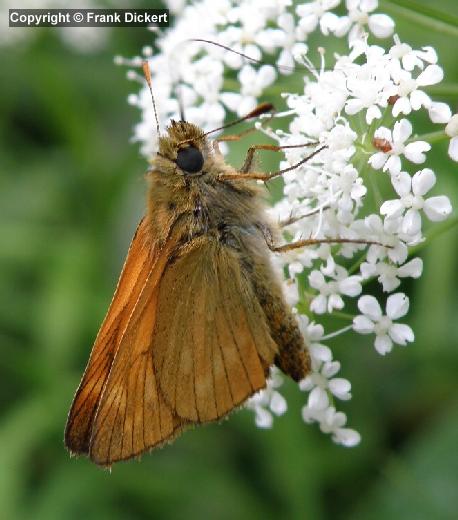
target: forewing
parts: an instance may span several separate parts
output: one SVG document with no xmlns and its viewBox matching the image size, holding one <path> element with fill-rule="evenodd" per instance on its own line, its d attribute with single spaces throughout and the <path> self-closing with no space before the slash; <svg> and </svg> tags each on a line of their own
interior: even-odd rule
<svg viewBox="0 0 458 520">
<path fill-rule="evenodd" d="M 180 418 L 199 423 L 219 419 L 264 386 L 266 373 L 278 349 L 271 337 L 264 313 L 258 302 L 248 277 L 236 251 L 222 245 L 213 238 L 201 237 L 185 247 L 177 258 L 166 268 L 158 290 L 156 322 L 153 340 L 153 362 L 160 389 L 166 402 Z"/>
<path fill-rule="evenodd" d="M 100 397 L 111 367 L 112 362 L 127 324 L 147 278 L 156 259 L 152 251 L 147 222 L 144 218 L 137 229 L 133 239 L 109 309 L 96 338 L 84 375 L 77 391 L 68 417 L 65 434 L 65 442 L 69 450 L 75 453 L 88 453 L 91 427 Z"/>
<path fill-rule="evenodd" d="M 102 465 L 109 465 L 117 461 L 130 458 L 169 440 L 183 428 L 185 421 L 179 419 L 165 402 L 159 392 L 151 356 L 152 340 L 156 317 L 158 274 L 162 270 L 157 266 L 148 279 L 138 301 L 121 341 L 102 395 L 93 424 L 90 442 L 90 456 L 93 461 Z M 160 258 L 162 269 L 168 259 Z"/>
</svg>

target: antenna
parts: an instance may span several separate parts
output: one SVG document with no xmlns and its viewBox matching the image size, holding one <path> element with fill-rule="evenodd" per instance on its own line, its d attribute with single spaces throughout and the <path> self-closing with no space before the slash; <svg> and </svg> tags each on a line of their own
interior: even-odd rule
<svg viewBox="0 0 458 520">
<path fill-rule="evenodd" d="M 273 105 L 271 103 L 263 102 L 258 105 L 257 107 L 247 114 L 242 117 L 228 123 L 220 127 L 207 132 L 204 135 L 206 136 L 214 132 L 225 129 L 240 123 L 246 120 L 254 118 L 259 116 L 267 112 L 272 112 L 275 110 Z"/>
<path fill-rule="evenodd" d="M 157 131 L 158 137 L 160 134 L 159 120 L 158 118 L 155 101 L 152 88 L 151 74 L 149 65 L 148 61 L 143 61 L 142 64 L 143 72 L 149 88 L 151 95 L 153 106 L 156 121 Z"/>
<path fill-rule="evenodd" d="M 265 65 L 266 63 L 262 61 L 235 50 L 227 46 L 220 43 L 209 40 L 198 38 L 191 38 L 186 41 L 191 41 L 204 43 L 213 45 L 220 48 L 233 53 L 245 59 L 258 64 Z M 291 67 L 284 65 L 274 65 L 273 64 L 274 68 L 281 69 L 291 72 L 295 71 L 295 68 L 295 67 Z M 297 69 L 301 67 L 296 67 Z"/>
<path fill-rule="evenodd" d="M 181 83 L 177 84 L 176 83 L 175 91 L 178 103 L 180 116 L 180 121 L 185 121 L 184 107 L 182 93 L 181 87 Z"/>
<path fill-rule="evenodd" d="M 222 126 L 209 131 L 201 135 L 200 140 L 208 135 L 217 131 L 222 130 L 240 123 L 246 120 L 254 118 L 258 116 L 267 112 L 274 112 L 275 108 L 271 103 L 263 102 L 250 112 L 242 117 L 228 123 Z M 194 138 L 190 138 L 179 142 L 180 145 L 194 140 Z"/>
</svg>

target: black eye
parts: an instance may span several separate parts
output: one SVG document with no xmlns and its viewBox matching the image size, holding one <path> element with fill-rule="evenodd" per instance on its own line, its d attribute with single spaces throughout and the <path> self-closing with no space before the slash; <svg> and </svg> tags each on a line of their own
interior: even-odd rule
<svg viewBox="0 0 458 520">
<path fill-rule="evenodd" d="M 200 171 L 204 163 L 204 159 L 202 153 L 196 148 L 192 146 L 187 147 L 179 150 L 177 155 L 176 164 L 183 170 L 190 173 L 196 173 Z"/>
</svg>

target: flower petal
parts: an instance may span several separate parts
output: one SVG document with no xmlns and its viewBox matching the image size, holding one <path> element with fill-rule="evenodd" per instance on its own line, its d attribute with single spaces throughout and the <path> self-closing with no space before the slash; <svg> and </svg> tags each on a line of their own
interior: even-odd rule
<svg viewBox="0 0 458 520">
<path fill-rule="evenodd" d="M 401 170 L 401 160 L 399 156 L 395 155 L 391 155 L 388 159 L 383 168 L 383 171 L 388 171 L 393 175 L 394 175 L 398 174 Z"/>
<path fill-rule="evenodd" d="M 329 389 L 333 395 L 342 400 L 349 400 L 351 397 L 350 391 L 351 389 L 351 383 L 347 379 L 341 378 L 335 378 L 329 381 Z"/>
<path fill-rule="evenodd" d="M 417 210 L 410 208 L 405 214 L 402 223 L 402 233 L 409 235 L 415 235 L 421 231 L 421 218 L 420 214 Z"/>
<path fill-rule="evenodd" d="M 448 123 L 452 115 L 451 109 L 448 104 L 441 102 L 432 102 L 428 110 L 430 118 L 433 123 L 444 123 L 442 124 Z"/>
<path fill-rule="evenodd" d="M 361 440 L 361 435 L 356 431 L 352 429 L 348 428 L 339 428 L 332 437 L 335 442 L 343 446 L 348 447 L 353 447 L 359 444 Z"/>
<path fill-rule="evenodd" d="M 326 378 L 329 379 L 339 372 L 340 368 L 340 362 L 336 361 L 332 361 L 324 364 L 321 371 L 322 375 Z"/>
<path fill-rule="evenodd" d="M 324 295 L 320 294 L 319 295 L 315 297 L 312 301 L 310 305 L 310 309 L 311 311 L 316 313 L 317 314 L 323 314 L 326 312 L 327 308 L 327 299 Z"/>
<path fill-rule="evenodd" d="M 270 403 L 270 408 L 273 413 L 278 416 L 283 415 L 287 410 L 287 403 L 284 397 L 277 391 L 273 391 Z"/>
<path fill-rule="evenodd" d="M 375 342 L 374 344 L 375 348 L 379 354 L 384 355 L 389 352 L 391 351 L 393 343 L 391 339 L 388 335 L 384 335 L 376 336 Z"/>
<path fill-rule="evenodd" d="M 393 324 L 389 330 L 389 334 L 392 340 L 396 343 L 401 345 L 405 345 L 409 342 L 414 342 L 414 334 L 412 330 L 408 325 L 402 324 Z"/>
<path fill-rule="evenodd" d="M 358 307 L 361 312 L 374 321 L 378 321 L 382 315 L 382 311 L 379 303 L 376 298 L 370 295 L 365 295 L 360 297 L 358 301 Z"/>
<path fill-rule="evenodd" d="M 374 119 L 378 119 L 382 117 L 382 113 L 380 109 L 377 105 L 373 105 L 368 108 L 368 109 L 366 113 L 366 121 L 368 125 L 370 125 Z"/>
<path fill-rule="evenodd" d="M 394 117 L 398 117 L 398 115 L 402 113 L 406 115 L 410 114 L 411 110 L 412 110 L 410 101 L 407 97 L 403 96 L 398 98 L 393 106 L 392 113 Z"/>
<path fill-rule="evenodd" d="M 443 78 L 443 71 L 441 67 L 435 64 L 433 65 L 428 65 L 422 73 L 417 77 L 416 81 L 418 85 L 423 86 L 432 85 L 441 82 Z"/>
<path fill-rule="evenodd" d="M 406 145 L 404 152 L 405 157 L 411 161 L 417 164 L 422 163 L 427 159 L 424 153 L 431 149 L 431 145 L 424 141 L 416 141 Z"/>
<path fill-rule="evenodd" d="M 398 276 L 403 277 L 407 277 L 418 278 L 421 276 L 423 268 L 423 262 L 421 258 L 416 257 L 398 268 Z"/>
<path fill-rule="evenodd" d="M 391 130 L 386 127 L 378 127 L 374 133 L 374 137 L 387 140 L 387 141 L 391 142 L 392 140 L 392 134 Z"/>
<path fill-rule="evenodd" d="M 389 37 L 393 33 L 395 25 L 394 21 L 388 15 L 384 14 L 374 14 L 369 17 L 368 24 L 370 31 L 378 38 L 385 38 Z"/>
<path fill-rule="evenodd" d="M 458 137 L 455 137 L 451 139 L 448 150 L 448 153 L 451 159 L 457 162 L 458 162 Z"/>
<path fill-rule="evenodd" d="M 387 316 L 392 320 L 396 320 L 403 316 L 408 312 L 409 306 L 409 298 L 403 293 L 395 293 L 397 294 L 390 295 L 387 300 L 386 309 Z"/>
<path fill-rule="evenodd" d="M 260 428 L 267 429 L 271 428 L 273 424 L 273 418 L 270 412 L 259 406 L 255 408 L 255 422 L 256 426 Z"/>
<path fill-rule="evenodd" d="M 383 167 L 388 157 L 385 153 L 381 152 L 377 152 L 370 157 L 368 162 L 373 168 L 377 170 Z"/>
<path fill-rule="evenodd" d="M 330 362 L 332 359 L 332 352 L 329 347 L 321 344 L 312 344 L 309 348 L 311 357 L 316 360 L 320 362 Z"/>
<path fill-rule="evenodd" d="M 410 98 L 411 104 L 413 110 L 419 110 L 423 105 L 426 109 L 430 107 L 432 102 L 430 97 L 424 92 L 420 90 L 416 90 L 411 94 Z"/>
<path fill-rule="evenodd" d="M 393 133 L 393 141 L 397 143 L 400 142 L 405 142 L 409 138 L 412 133 L 412 126 L 410 122 L 406 119 L 401 120 L 396 122 L 394 126 Z"/>
<path fill-rule="evenodd" d="M 445 128 L 445 132 L 449 137 L 453 138 L 458 136 L 458 113 L 453 115 L 448 123 Z"/>
<path fill-rule="evenodd" d="M 434 185 L 436 181 L 436 177 L 433 171 L 428 168 L 424 168 L 415 174 L 412 179 L 412 190 L 415 195 L 420 196 L 424 196 Z"/>
<path fill-rule="evenodd" d="M 426 200 L 424 204 L 424 211 L 428 218 L 432 221 L 440 221 L 444 220 L 449 216 L 452 211 L 452 207 L 449 198 L 446 196 L 435 196 L 437 197 L 432 197 Z"/>
<path fill-rule="evenodd" d="M 397 174 L 391 176 L 391 181 L 394 188 L 397 194 L 401 197 L 410 193 L 412 184 L 412 180 L 410 176 L 407 172 L 400 172 Z"/>
<path fill-rule="evenodd" d="M 315 270 L 310 273 L 308 278 L 310 286 L 318 290 L 325 286 L 326 283 L 323 275 L 319 270 Z"/>
<path fill-rule="evenodd" d="M 331 314 L 334 309 L 342 309 L 344 306 L 344 302 L 340 295 L 338 294 L 331 294 L 328 299 L 327 312 Z"/>
<path fill-rule="evenodd" d="M 373 332 L 374 330 L 374 324 L 367 316 L 363 315 L 359 315 L 353 318 L 353 330 L 361 334 L 369 334 Z"/>
<path fill-rule="evenodd" d="M 328 395 L 326 391 L 319 387 L 314 387 L 309 395 L 308 402 L 308 407 L 314 410 L 322 410 L 326 409 L 329 405 L 329 400 Z"/>
<path fill-rule="evenodd" d="M 400 199 L 396 199 L 390 200 L 384 202 L 380 208 L 380 214 L 385 215 L 388 217 L 396 217 L 400 216 L 403 212 L 405 208 Z"/>
<path fill-rule="evenodd" d="M 339 281 L 339 289 L 342 294 L 353 297 L 358 295 L 361 293 L 362 289 L 360 277 L 353 275 L 355 276 L 350 276 L 343 280 Z"/>
</svg>

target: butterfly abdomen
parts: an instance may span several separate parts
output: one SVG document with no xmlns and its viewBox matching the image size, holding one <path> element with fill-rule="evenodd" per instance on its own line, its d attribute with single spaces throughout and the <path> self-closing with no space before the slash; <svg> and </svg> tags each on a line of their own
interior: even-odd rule
<svg viewBox="0 0 458 520">
<path fill-rule="evenodd" d="M 275 364 L 286 374 L 296 381 L 303 379 L 310 372 L 310 357 L 296 318 L 288 305 L 285 301 L 282 292 L 280 279 L 275 273 L 270 261 L 269 251 L 262 236 L 245 241 L 248 250 L 243 261 L 244 269 L 248 272 L 254 291 L 263 310 L 271 333 L 272 338 L 278 347 L 278 352 L 275 357 Z"/>
</svg>

